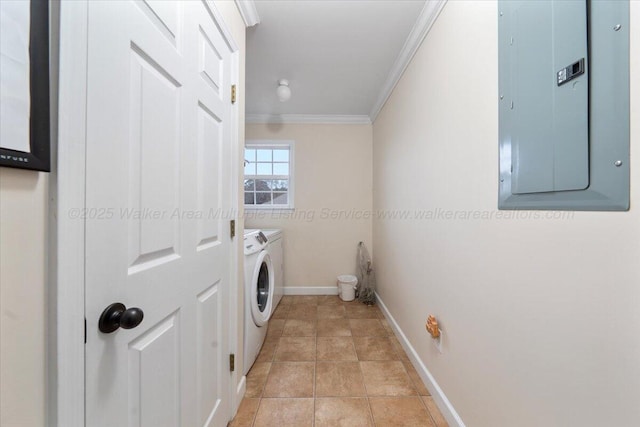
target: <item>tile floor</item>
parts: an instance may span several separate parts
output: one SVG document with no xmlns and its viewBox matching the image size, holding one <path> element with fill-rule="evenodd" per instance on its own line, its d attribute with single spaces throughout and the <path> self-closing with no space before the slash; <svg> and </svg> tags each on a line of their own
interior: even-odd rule
<svg viewBox="0 0 640 427">
<path fill-rule="evenodd" d="M 357 302 L 343 302 L 336 296 L 284 296 L 270 322 L 267 337 L 255 363 L 247 376 L 247 391 L 236 416 L 230 425 L 234 427 L 248 426 L 265 427 L 369 427 L 418 426 L 441 427 L 447 424 L 378 307 L 369 307 Z"/>
</svg>

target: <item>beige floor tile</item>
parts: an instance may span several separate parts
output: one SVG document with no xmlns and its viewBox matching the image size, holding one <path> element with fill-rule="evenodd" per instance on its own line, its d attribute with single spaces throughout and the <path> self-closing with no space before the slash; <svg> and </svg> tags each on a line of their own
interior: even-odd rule
<svg viewBox="0 0 640 427">
<path fill-rule="evenodd" d="M 319 305 L 317 311 L 317 315 L 318 319 L 336 319 L 345 318 L 345 308 L 341 305 Z"/>
<path fill-rule="evenodd" d="M 236 416 L 229 427 L 288 427 L 314 426 L 323 427 L 361 426 L 366 427 L 420 426 L 437 427 L 449 427 L 378 306 L 368 307 L 357 301 L 344 303 L 336 296 L 285 296 L 269 322 L 267 338 L 254 365 L 247 376 L 247 391 Z"/>
<path fill-rule="evenodd" d="M 301 304 L 314 305 L 318 305 L 319 298 L 318 296 L 302 295 L 295 295 L 293 299 L 293 304 Z"/>
<path fill-rule="evenodd" d="M 357 362 L 317 362 L 316 367 L 316 396 L 321 397 L 337 397 L 344 396 L 357 397 L 366 395 L 362 374 Z"/>
<path fill-rule="evenodd" d="M 383 318 L 379 320 L 381 320 L 381 323 L 384 329 L 387 333 L 387 335 L 392 336 L 394 335 L 394 333 L 390 325 L 387 320 L 388 319 Z"/>
<path fill-rule="evenodd" d="M 405 368 L 417 391 L 420 396 L 430 396 L 430 394 L 424 383 L 416 370 L 413 365 L 410 361 L 403 361 Z"/>
<path fill-rule="evenodd" d="M 251 427 L 253 423 L 259 405 L 260 399 L 252 398 L 244 398 L 239 406 L 237 414 L 229 425 L 229 427 Z"/>
<path fill-rule="evenodd" d="M 272 364 L 268 362 L 255 362 L 248 373 L 246 383 L 246 390 L 245 397 L 252 398 L 261 397 L 268 374 Z"/>
<path fill-rule="evenodd" d="M 278 343 L 274 358 L 274 361 L 314 361 L 316 356 L 316 350 L 315 337 L 281 337 Z"/>
<path fill-rule="evenodd" d="M 315 364 L 312 362 L 284 362 L 282 363 L 273 363 L 270 370 L 264 390 L 263 397 L 313 397 L 314 372 Z"/>
<path fill-rule="evenodd" d="M 356 299 L 357 300 L 351 301 L 343 301 L 342 304 L 345 309 L 346 313 L 349 313 L 351 310 L 360 308 L 363 304 Z"/>
<path fill-rule="evenodd" d="M 267 337 L 278 337 L 282 335 L 282 333 L 286 320 L 284 319 L 272 319 L 268 321 Z"/>
<path fill-rule="evenodd" d="M 320 361 L 357 361 L 358 359 L 354 346 L 353 339 L 350 337 L 318 337 L 316 343 L 317 348 L 316 355 L 316 359 Z"/>
<path fill-rule="evenodd" d="M 316 336 L 316 320 L 288 319 L 287 319 L 283 329 L 282 336 L 296 336 L 300 337 L 307 336 Z"/>
<path fill-rule="evenodd" d="M 368 396 L 411 396 L 417 394 L 413 385 L 403 365 L 400 361 L 365 361 L 360 363 Z"/>
<path fill-rule="evenodd" d="M 349 319 L 350 324 L 353 337 L 354 336 L 385 336 L 387 335 L 379 319 Z"/>
<path fill-rule="evenodd" d="M 281 336 L 275 335 L 270 335 L 272 336 L 267 335 L 267 336 L 265 339 L 265 343 L 278 343 Z"/>
<path fill-rule="evenodd" d="M 366 398 L 317 398 L 315 404 L 315 427 L 373 427 L 369 406 L 368 402 Z"/>
<path fill-rule="evenodd" d="M 362 304 L 358 304 L 360 305 L 349 306 L 346 311 L 347 317 L 354 319 L 379 319 L 379 314 L 380 312 L 378 308 L 374 306 L 369 306 Z"/>
<path fill-rule="evenodd" d="M 355 348 L 357 353 L 358 359 L 362 361 L 369 360 L 399 360 L 399 357 L 390 340 L 385 337 L 354 337 Z"/>
<path fill-rule="evenodd" d="M 270 362 L 272 361 L 278 344 L 278 340 L 265 340 L 261 349 L 256 359 L 256 362 Z"/>
<path fill-rule="evenodd" d="M 350 324 L 348 319 L 323 319 L 318 321 L 317 328 L 317 334 L 320 338 L 320 336 L 352 336 L 351 331 Z"/>
<path fill-rule="evenodd" d="M 293 303 L 293 299 L 295 298 L 291 295 L 284 295 L 280 301 L 279 305 L 289 305 Z"/>
<path fill-rule="evenodd" d="M 254 426 L 257 427 L 311 427 L 313 424 L 314 410 L 314 399 L 310 398 L 306 399 L 298 399 L 277 398 L 273 399 L 262 399 L 257 413 Z"/>
<path fill-rule="evenodd" d="M 289 304 L 283 304 L 281 302 L 273 313 L 271 317 L 271 319 L 286 319 L 288 315 L 291 305 Z"/>
<path fill-rule="evenodd" d="M 410 362 L 410 360 L 404 349 L 398 340 L 395 336 L 391 336 L 390 339 L 400 359 L 401 360 L 405 362 Z"/>
<path fill-rule="evenodd" d="M 369 400 L 371 408 L 376 426 L 393 427 L 435 427 L 425 407 L 417 397 L 377 397 L 379 398 L 371 397 Z"/>
<path fill-rule="evenodd" d="M 422 396 L 422 399 L 430 414 L 434 422 L 437 427 L 448 427 L 448 424 L 444 417 L 431 396 Z"/>
<path fill-rule="evenodd" d="M 342 300 L 336 295 L 326 295 L 322 296 L 318 296 L 318 305 L 342 305 Z"/>
<path fill-rule="evenodd" d="M 293 304 L 290 309 L 287 318 L 290 319 L 315 320 L 317 317 L 317 305 L 303 304 Z"/>
</svg>

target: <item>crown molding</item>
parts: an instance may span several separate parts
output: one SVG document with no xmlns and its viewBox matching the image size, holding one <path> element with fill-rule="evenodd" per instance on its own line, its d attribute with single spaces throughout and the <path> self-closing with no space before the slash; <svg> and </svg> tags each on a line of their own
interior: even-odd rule
<svg viewBox="0 0 640 427">
<path fill-rule="evenodd" d="M 247 114 L 245 118 L 246 123 L 271 123 L 294 124 L 371 124 L 370 116 L 364 115 L 316 115 L 294 114 L 270 115 L 272 114 Z"/>
<path fill-rule="evenodd" d="M 420 46 L 430 30 L 447 1 L 448 0 L 427 0 L 419 16 L 395 62 L 387 77 L 386 81 L 382 87 L 377 99 L 372 108 L 369 115 L 371 122 L 374 122 L 377 116 L 392 93 L 395 87 Z"/>
<path fill-rule="evenodd" d="M 260 23 L 260 20 L 254 0 L 234 0 L 237 6 L 244 22 L 245 22 L 246 27 L 251 27 Z"/>
</svg>

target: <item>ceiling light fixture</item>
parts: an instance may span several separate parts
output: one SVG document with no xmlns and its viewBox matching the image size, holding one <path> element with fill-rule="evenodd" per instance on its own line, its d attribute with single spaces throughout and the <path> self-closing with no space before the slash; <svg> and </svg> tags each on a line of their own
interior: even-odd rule
<svg viewBox="0 0 640 427">
<path fill-rule="evenodd" d="M 291 97 L 291 89 L 289 88 L 289 84 L 288 80 L 284 79 L 282 79 L 278 81 L 277 96 L 280 101 L 280 102 L 284 102 L 288 101 Z"/>
</svg>

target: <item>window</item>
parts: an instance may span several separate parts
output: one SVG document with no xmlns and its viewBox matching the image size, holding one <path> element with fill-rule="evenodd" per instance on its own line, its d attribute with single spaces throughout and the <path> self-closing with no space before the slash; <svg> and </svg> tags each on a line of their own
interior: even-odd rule
<svg viewBox="0 0 640 427">
<path fill-rule="evenodd" d="M 285 209 L 293 209 L 293 141 L 247 141 L 245 146 L 244 169 L 244 203 L 247 208 Z"/>
</svg>

